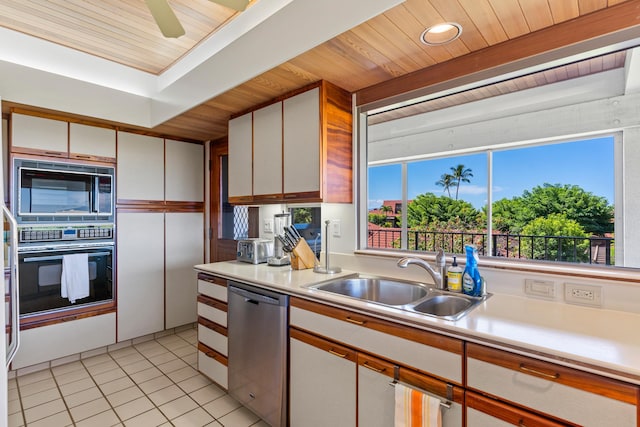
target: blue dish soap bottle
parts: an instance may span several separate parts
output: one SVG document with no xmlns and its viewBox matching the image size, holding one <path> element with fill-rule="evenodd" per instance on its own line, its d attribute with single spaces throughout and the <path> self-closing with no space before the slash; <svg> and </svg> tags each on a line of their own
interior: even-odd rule
<svg viewBox="0 0 640 427">
<path fill-rule="evenodd" d="M 482 288 L 482 280 L 478 268 L 478 262 L 479 260 L 476 248 L 470 245 L 465 245 L 466 257 L 466 264 L 462 279 L 462 287 L 463 293 L 472 296 L 480 296 Z"/>
</svg>

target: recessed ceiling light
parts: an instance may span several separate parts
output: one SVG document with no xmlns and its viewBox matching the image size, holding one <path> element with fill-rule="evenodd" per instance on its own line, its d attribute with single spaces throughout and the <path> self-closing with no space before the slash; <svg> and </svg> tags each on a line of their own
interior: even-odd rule
<svg viewBox="0 0 640 427">
<path fill-rule="evenodd" d="M 453 22 L 448 22 L 435 25 L 428 28 L 421 34 L 420 41 L 425 44 L 431 46 L 436 46 L 449 43 L 459 38 L 462 32 L 462 28 L 461 25 Z"/>
</svg>

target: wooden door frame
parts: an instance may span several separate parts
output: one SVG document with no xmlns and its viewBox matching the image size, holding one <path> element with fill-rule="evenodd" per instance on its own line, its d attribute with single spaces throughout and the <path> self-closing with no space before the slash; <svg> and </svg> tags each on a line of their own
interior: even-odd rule
<svg viewBox="0 0 640 427">
<path fill-rule="evenodd" d="M 237 244 L 233 239 L 221 239 L 221 216 L 222 208 L 221 203 L 222 183 L 221 176 L 222 166 L 221 157 L 228 154 L 228 139 L 225 137 L 211 142 L 210 146 L 209 169 L 210 194 L 209 209 L 209 228 L 210 262 L 214 262 L 235 259 Z"/>
</svg>

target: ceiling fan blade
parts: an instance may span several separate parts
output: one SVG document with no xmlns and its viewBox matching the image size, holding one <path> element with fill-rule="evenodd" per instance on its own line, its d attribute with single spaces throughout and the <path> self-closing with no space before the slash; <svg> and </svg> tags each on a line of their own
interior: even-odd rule
<svg viewBox="0 0 640 427">
<path fill-rule="evenodd" d="M 151 13 L 162 33 L 165 37 L 176 38 L 185 34 L 185 31 L 175 14 L 166 0 L 145 0 L 146 3 Z"/>
<path fill-rule="evenodd" d="M 213 2 L 232 9 L 239 11 L 244 11 L 248 5 L 250 1 L 251 0 L 209 0 Z"/>
</svg>

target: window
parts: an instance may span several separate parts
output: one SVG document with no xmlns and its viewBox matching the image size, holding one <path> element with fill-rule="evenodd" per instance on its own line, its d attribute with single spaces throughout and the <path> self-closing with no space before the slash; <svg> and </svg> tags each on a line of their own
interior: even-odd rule
<svg viewBox="0 0 640 427">
<path fill-rule="evenodd" d="M 374 166 L 369 169 L 368 247 L 432 252 L 442 247 L 447 253 L 464 254 L 464 246 L 470 244 L 478 248 L 480 254 L 518 259 L 596 263 L 610 265 L 614 263 L 614 136 L 600 138 L 513 148 L 502 150 L 488 150 L 475 154 L 445 157 L 406 163 L 406 168 L 401 165 Z M 397 212 L 389 207 L 398 205 L 406 206 L 406 216 L 402 220 Z M 407 197 L 402 199 L 402 172 L 406 171 Z M 401 198 L 400 204 L 393 199 Z"/>
<path fill-rule="evenodd" d="M 629 237 L 640 231 L 640 215 L 636 201 L 640 175 L 635 166 L 640 159 L 640 118 L 633 114 L 640 103 L 640 94 L 626 92 L 633 62 L 624 60 L 625 52 L 615 52 L 612 57 L 587 59 L 583 63 L 562 65 L 552 69 L 554 75 L 566 75 L 561 81 L 542 78 L 549 69 L 456 92 L 452 91 L 369 111 L 360 110 L 359 120 L 365 123 L 361 146 L 361 198 L 367 201 L 360 204 L 360 248 L 428 252 L 442 248 L 448 253 L 464 253 L 465 244 L 475 245 L 483 256 L 518 262 L 548 262 L 611 267 L 640 267 L 640 243 Z M 605 67 L 582 66 L 594 60 L 610 65 Z"/>
</svg>

